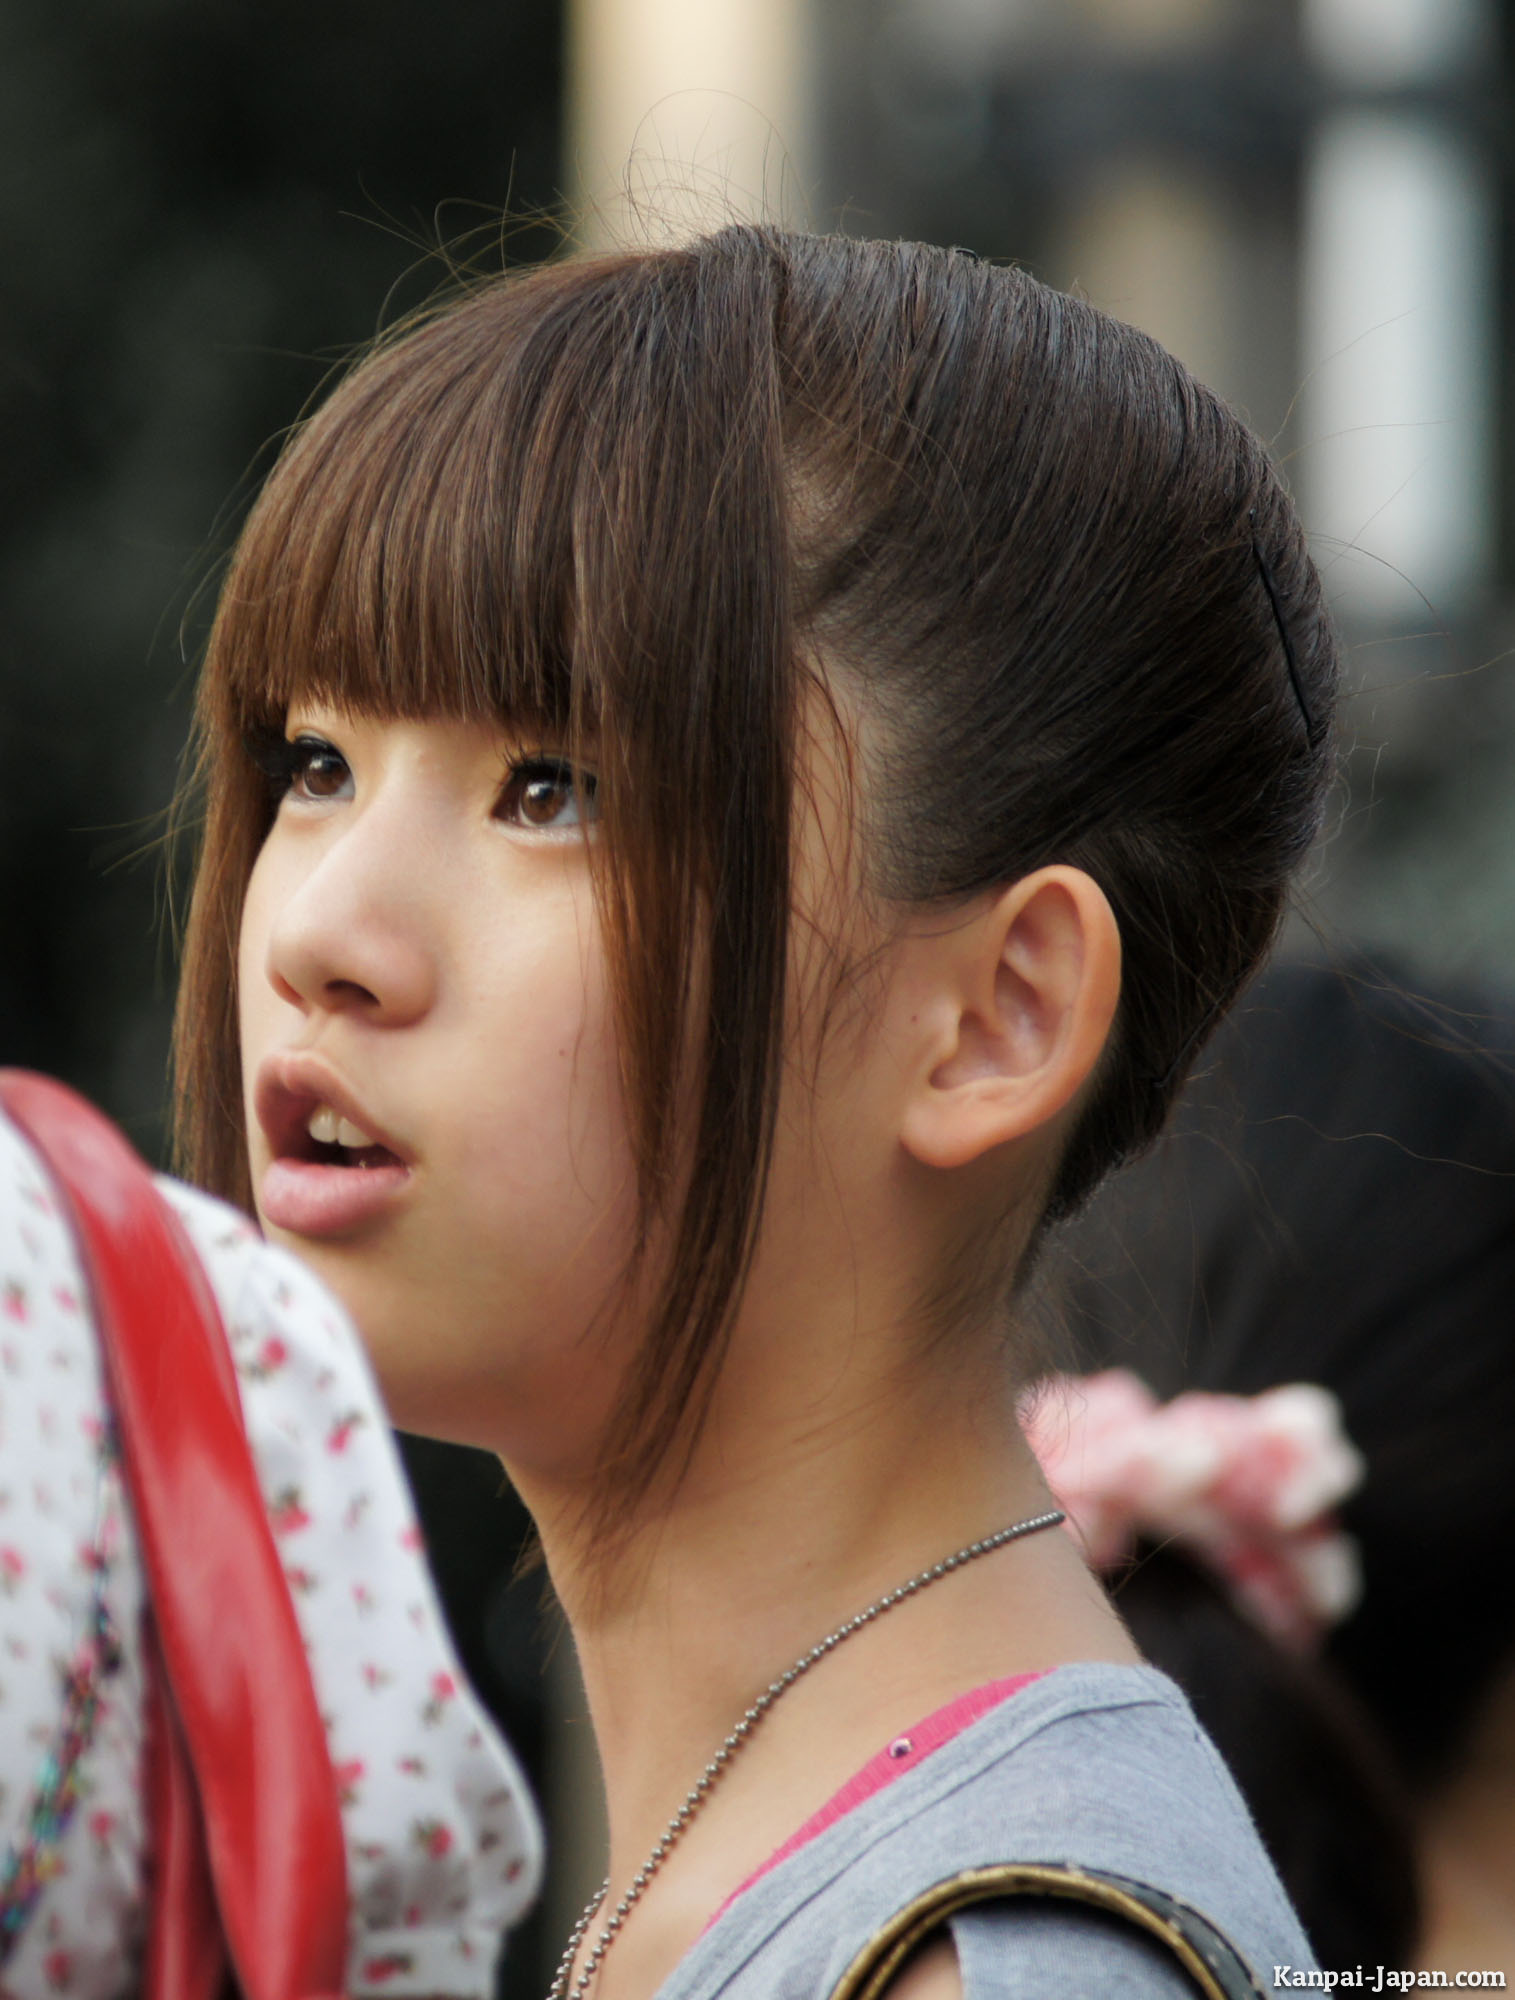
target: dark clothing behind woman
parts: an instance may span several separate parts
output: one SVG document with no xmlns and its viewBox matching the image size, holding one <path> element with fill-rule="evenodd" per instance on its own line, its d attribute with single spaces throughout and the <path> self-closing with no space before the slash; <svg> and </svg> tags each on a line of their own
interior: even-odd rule
<svg viewBox="0 0 1515 2000">
<path fill-rule="evenodd" d="M 1292 1381 L 1320 1382 L 1340 1399 L 1347 1435 L 1368 1460 L 1364 1484 L 1341 1510 L 1363 1556 L 1363 1598 L 1314 1660 L 1289 1659 L 1241 1618 L 1220 1586 L 1175 1551 L 1147 1551 L 1117 1588 L 1117 1601 L 1147 1655 L 1182 1683 L 1231 1763 L 1325 1964 L 1406 1961 L 1416 1922 L 1406 1801 L 1446 1772 L 1493 1677 L 1515 1649 L 1515 1355 L 1511 1304 L 1515 1283 L 1515 1009 L 1470 998 L 1428 1000 L 1383 971 L 1280 964 L 1265 974 L 1217 1037 L 1159 1148 L 1107 1188 L 1049 1259 L 1050 1294 L 1078 1367 L 1129 1366 L 1165 1398 L 1188 1388 L 1247 1394 Z"/>
</svg>

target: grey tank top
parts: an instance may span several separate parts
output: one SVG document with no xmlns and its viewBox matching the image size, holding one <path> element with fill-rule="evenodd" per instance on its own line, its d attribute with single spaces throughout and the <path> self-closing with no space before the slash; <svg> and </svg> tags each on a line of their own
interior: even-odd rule
<svg viewBox="0 0 1515 2000">
<path fill-rule="evenodd" d="M 817 1836 L 736 1897 L 663 1985 L 656 2000 L 825 2000 L 867 1941 L 917 1895 L 963 1870 L 1010 1862 L 1055 1861 L 1112 1871 L 1162 1889 L 1197 1908 L 1227 1933 L 1266 1991 L 1273 1990 L 1275 1967 L 1311 1968 L 1316 1962 L 1228 1772 L 1177 1686 L 1153 1669 L 1090 1663 L 1060 1667 L 1023 1688 Z M 1166 1949 L 1119 1918 L 1073 1904 L 1009 1901 L 981 1905 L 949 1919 L 967 2000 L 1192 2000 L 1194 1989 Z"/>
</svg>

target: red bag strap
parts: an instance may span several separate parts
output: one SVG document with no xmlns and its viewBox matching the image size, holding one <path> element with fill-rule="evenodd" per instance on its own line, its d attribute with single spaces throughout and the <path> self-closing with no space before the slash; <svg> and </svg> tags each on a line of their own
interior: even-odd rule
<svg viewBox="0 0 1515 2000">
<path fill-rule="evenodd" d="M 146 1646 L 147 1673 L 144 1692 L 146 1824 L 151 1836 L 150 1914 L 141 1982 L 141 2000 L 217 2000 L 227 1987 L 228 1963 L 223 1930 L 206 1859 L 204 1831 L 189 1758 L 154 1643 Z"/>
<path fill-rule="evenodd" d="M 229 1350 L 208 1282 L 148 1170 L 107 1120 L 67 1087 L 28 1072 L 0 1071 L 0 1105 L 37 1148 L 63 1193 L 90 1282 L 163 1666 L 198 1794 L 210 1875 L 235 1974 L 245 2000 L 304 2000 L 341 1993 L 345 1969 L 347 1901 L 344 1847 L 336 1783 L 300 1633 L 248 1445 Z"/>
</svg>

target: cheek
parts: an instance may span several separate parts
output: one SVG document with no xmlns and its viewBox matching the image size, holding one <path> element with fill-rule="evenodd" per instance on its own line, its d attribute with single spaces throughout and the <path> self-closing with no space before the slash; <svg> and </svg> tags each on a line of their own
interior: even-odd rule
<svg viewBox="0 0 1515 2000">
<path fill-rule="evenodd" d="M 408 1256 L 381 1275 L 405 1275 L 398 1292 L 386 1283 L 353 1305 L 373 1313 L 375 1359 L 398 1418 L 415 1428 L 498 1450 L 518 1470 L 569 1465 L 590 1452 L 608 1417 L 635 1333 L 620 1292 L 635 1223 L 634 1177 L 603 969 L 574 947 L 525 949 L 519 930 L 493 973 L 457 995 L 459 1033 L 439 1021 L 427 1071 L 437 1144 Z"/>
<path fill-rule="evenodd" d="M 615 1201 L 630 1173 L 630 1146 L 603 967 L 574 952 L 535 958 L 515 968 L 507 1004 L 478 1010 L 492 1025 L 469 1047 L 469 1060 L 453 1086 L 470 1106 L 459 1164 L 497 1199 L 524 1210 L 584 1220 Z"/>
<path fill-rule="evenodd" d="M 517 911 L 497 932 L 476 929 L 427 1046 L 431 1056 L 430 1092 L 439 1113 L 433 1125 L 448 1152 L 444 1170 L 476 1252 L 563 1306 L 570 1294 L 597 1310 L 623 1259 L 634 1215 L 632 1156 L 605 963 L 592 920 L 560 906 Z"/>
</svg>

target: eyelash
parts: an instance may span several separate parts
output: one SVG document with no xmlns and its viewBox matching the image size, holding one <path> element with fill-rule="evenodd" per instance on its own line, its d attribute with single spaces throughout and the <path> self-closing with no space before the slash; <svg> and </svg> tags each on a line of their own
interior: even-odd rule
<svg viewBox="0 0 1515 2000">
<path fill-rule="evenodd" d="M 246 754 L 267 782 L 270 803 L 275 809 L 320 758 L 329 759 L 346 771 L 346 761 L 332 744 L 313 734 L 301 734 L 290 740 L 274 727 L 249 732 L 245 739 Z M 528 787 L 546 780 L 576 795 L 583 819 L 594 819 L 597 787 L 594 773 L 576 770 L 565 758 L 539 754 L 518 759 L 509 768 L 496 805 L 496 815 L 504 818 L 507 801 L 519 809 Z M 538 823 L 536 831 L 556 830 Z M 528 826 L 533 823 L 523 820 L 512 822 Z"/>
<path fill-rule="evenodd" d="M 545 780 L 573 799 L 579 814 L 579 819 L 568 822 L 568 826 L 581 825 L 597 817 L 597 782 L 593 773 L 578 770 L 566 759 L 544 755 L 522 758 L 511 766 L 496 805 L 496 817 L 507 818 L 504 808 L 508 800 L 519 808 L 529 787 Z M 535 825 L 535 831 L 547 832 L 568 830 L 548 825 Z M 531 821 L 511 818 L 508 823 L 532 826 Z"/>
<path fill-rule="evenodd" d="M 281 731 L 271 727 L 249 733 L 245 739 L 245 747 L 250 760 L 267 781 L 270 802 L 275 805 L 292 790 L 297 779 L 308 770 L 315 757 L 322 754 L 346 765 L 333 746 L 317 736 L 304 734 L 288 740 Z"/>
</svg>

